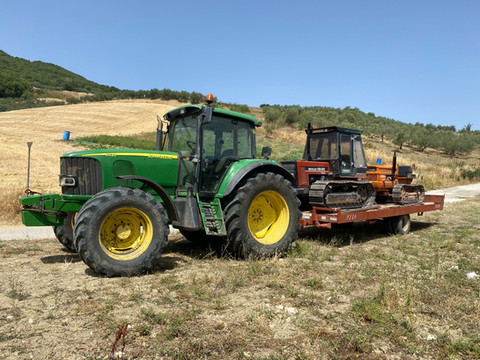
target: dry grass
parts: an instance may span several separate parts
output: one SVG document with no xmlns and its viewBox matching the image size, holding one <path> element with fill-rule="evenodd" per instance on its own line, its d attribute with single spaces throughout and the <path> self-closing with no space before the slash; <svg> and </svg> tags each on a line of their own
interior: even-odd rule
<svg viewBox="0 0 480 360">
<path fill-rule="evenodd" d="M 0 347 L 2 359 L 66 359 L 107 359 L 118 328 L 130 323 L 126 337 L 125 353 L 116 355 L 121 359 L 235 359 L 276 360 L 299 359 L 479 359 L 480 319 L 480 279 L 467 279 L 466 274 L 473 271 L 480 272 L 479 232 L 480 198 L 469 201 L 448 206 L 443 212 L 429 213 L 421 218 L 415 216 L 411 234 L 404 236 L 385 236 L 380 225 L 359 224 L 349 231 L 304 230 L 287 258 L 237 261 L 221 255 L 221 248 L 195 248 L 178 235 L 174 235 L 154 273 L 134 278 L 103 278 L 88 270 L 76 255 L 65 253 L 56 239 L 34 241 L 0 241 Z"/>
<path fill-rule="evenodd" d="M 31 175 L 30 187 L 34 190 L 44 193 L 61 191 L 57 182 L 60 156 L 69 151 L 82 149 L 70 142 L 61 141 L 65 130 L 71 131 L 71 139 L 82 136 L 99 134 L 116 135 L 128 135 L 154 131 L 156 127 L 156 114 L 160 115 L 181 104 L 175 101 L 126 100 L 52 107 L 14 111 L 0 114 L 0 192 L 5 205 L 0 209 L 0 226 L 20 225 L 19 208 L 16 201 L 25 189 L 27 168 L 27 141 L 33 141 Z M 428 189 L 436 189 L 467 183 L 460 175 L 461 169 L 477 166 L 478 151 L 467 157 L 446 157 L 437 151 L 429 150 L 419 152 L 405 146 L 398 154 L 398 162 L 405 165 L 414 164 L 421 183 Z M 276 129 L 272 135 L 268 135 L 263 128 L 258 129 L 258 146 L 269 146 L 273 148 L 272 159 L 297 159 L 302 155 L 306 132 L 285 127 Z M 382 158 L 385 163 L 391 163 L 391 158 L 396 147 L 387 142 L 383 143 L 377 138 L 364 138 L 366 153 L 369 163 L 375 163 L 376 158 Z M 251 113 L 263 120 L 261 110 L 253 108 Z"/>
<path fill-rule="evenodd" d="M 2 198 L 8 205 L 0 210 L 0 226 L 19 224 L 19 218 L 11 210 L 19 194 L 25 191 L 27 167 L 27 141 L 33 141 L 31 160 L 31 176 L 30 187 L 34 190 L 44 193 L 53 192 L 59 192 L 58 181 L 59 157 L 66 152 L 80 149 L 71 142 L 62 141 L 64 130 L 71 131 L 71 139 L 92 134 L 129 135 L 154 130 L 157 126 L 156 115 L 162 115 L 180 103 L 173 101 L 111 101 L 111 102 L 83 104 L 31 109 L 0 113 L 0 152 L 1 156 L 0 167 L 0 191 Z"/>
<path fill-rule="evenodd" d="M 460 185 L 467 184 L 469 181 L 461 176 L 462 169 L 472 170 L 478 168 L 478 158 L 480 158 L 480 150 L 477 150 L 467 155 L 451 156 L 447 156 L 437 150 L 431 149 L 427 149 L 422 152 L 408 146 L 404 146 L 401 150 L 389 141 L 382 142 L 378 137 L 364 137 L 363 141 L 368 164 L 375 164 L 378 158 L 382 158 L 382 164 L 392 164 L 394 150 L 397 151 L 397 163 L 401 165 L 409 165 L 413 167 L 418 179 L 416 182 L 424 185 L 427 190 L 440 189 Z M 273 134 L 269 135 L 262 128 L 258 130 L 258 142 L 260 146 L 269 146 L 273 147 L 272 157 L 276 159 L 282 159 L 286 158 L 290 159 L 302 157 L 306 136 L 304 130 L 296 130 L 286 127 L 276 128 Z"/>
<path fill-rule="evenodd" d="M 405 146 L 401 149 L 387 141 L 383 143 L 377 138 L 366 138 L 364 141 L 366 149 L 366 154 L 368 163 L 375 163 L 377 158 L 381 158 L 384 164 L 392 164 L 393 152 L 397 149 L 397 162 L 401 165 L 411 165 L 417 175 L 417 182 L 423 184 L 426 189 L 440 189 L 460 185 L 468 184 L 468 179 L 461 178 L 461 169 L 472 169 L 478 167 L 477 161 L 480 155 L 478 149 L 470 154 L 466 155 L 459 155 L 454 157 L 445 155 L 440 151 L 433 149 L 427 149 L 422 152 L 408 146 Z"/>
</svg>

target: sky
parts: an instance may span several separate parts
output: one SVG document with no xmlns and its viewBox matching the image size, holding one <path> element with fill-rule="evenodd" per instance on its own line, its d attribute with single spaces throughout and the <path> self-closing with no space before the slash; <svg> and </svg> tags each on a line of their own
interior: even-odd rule
<svg viewBox="0 0 480 360">
<path fill-rule="evenodd" d="M 471 123 L 473 130 L 480 130 L 480 1 L 476 0 L 299 0 L 293 1 L 275 0 L 209 1 L 117 0 L 51 1 L 17 0 L 3 1 L 0 16 L 0 49 L 15 57 L 53 63 L 98 83 L 124 89 L 138 90 L 155 88 L 213 93 L 220 101 L 256 106 L 270 104 L 312 106 L 351 107 L 404 122 L 454 126 L 459 130 Z"/>
</svg>

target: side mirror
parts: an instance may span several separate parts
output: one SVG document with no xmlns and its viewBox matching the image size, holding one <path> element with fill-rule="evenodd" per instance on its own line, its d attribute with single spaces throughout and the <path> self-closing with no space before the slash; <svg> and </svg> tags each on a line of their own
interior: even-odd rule
<svg viewBox="0 0 480 360">
<path fill-rule="evenodd" d="M 261 155 L 264 159 L 268 160 L 268 159 L 271 155 L 272 149 L 271 147 L 264 147 L 263 146 Z"/>
<path fill-rule="evenodd" d="M 202 110 L 201 119 L 200 121 L 202 125 L 211 123 L 212 119 L 213 112 L 213 108 L 209 107 L 203 107 Z"/>
</svg>

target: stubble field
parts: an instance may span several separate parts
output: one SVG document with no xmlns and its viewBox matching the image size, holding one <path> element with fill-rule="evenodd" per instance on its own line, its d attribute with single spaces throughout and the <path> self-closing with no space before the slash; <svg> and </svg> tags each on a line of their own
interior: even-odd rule
<svg viewBox="0 0 480 360">
<path fill-rule="evenodd" d="M 332 231 L 313 229 L 304 230 L 285 258 L 236 260 L 229 257 L 218 244 L 204 249 L 193 246 L 177 233 L 169 237 L 169 245 L 153 273 L 133 278 L 103 278 L 90 271 L 76 255 L 66 252 L 56 239 L 9 241 L 0 242 L 0 359 L 209 359 L 307 360 L 320 359 L 480 359 L 480 279 L 466 277 L 471 272 L 480 273 L 480 199 L 475 198 L 466 202 L 448 205 L 444 211 L 413 218 L 412 232 L 405 236 L 388 236 L 383 233 L 381 224 L 361 224 Z M 94 134 L 131 134 L 155 130 L 157 117 L 178 104 L 126 101 L 25 110 L 0 114 L 0 190 L 5 201 L 2 213 L 0 217 L 0 226 L 18 225 L 18 197 L 25 189 L 27 141 L 33 141 L 32 155 L 31 188 L 43 192 L 57 192 L 58 158 L 62 153 L 80 148 L 61 140 L 64 130 L 69 130 L 73 137 Z M 408 162 L 417 161 L 420 172 L 442 163 L 434 152 L 418 163 L 416 155 L 404 152 Z M 370 158 L 390 156 L 391 148 L 386 144 L 367 149 Z M 298 131 L 297 147 L 303 142 Z M 451 173 L 445 170 L 445 178 L 451 178 Z M 444 160 L 446 170 L 451 159 Z"/>
<path fill-rule="evenodd" d="M 0 212 L 0 226 L 19 225 L 18 198 L 25 193 L 27 172 L 27 142 L 33 142 L 31 154 L 30 188 L 41 193 L 58 192 L 59 157 L 68 151 L 81 150 L 80 146 L 68 141 L 62 141 L 64 131 L 70 131 L 71 140 L 82 136 L 99 134 L 120 135 L 128 135 L 154 131 L 157 126 L 156 115 L 161 116 L 170 109 L 178 106 L 178 102 L 172 101 L 112 101 L 103 103 L 94 103 L 31 109 L 0 113 L 0 191 L 4 205 Z"/>
</svg>

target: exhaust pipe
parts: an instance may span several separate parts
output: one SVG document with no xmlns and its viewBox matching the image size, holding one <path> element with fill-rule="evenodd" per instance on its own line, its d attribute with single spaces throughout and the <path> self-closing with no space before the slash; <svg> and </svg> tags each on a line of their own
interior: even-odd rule
<svg viewBox="0 0 480 360">
<path fill-rule="evenodd" d="M 392 173 L 392 182 L 396 177 L 396 168 L 397 158 L 396 151 L 395 149 L 393 158 Z"/>
<path fill-rule="evenodd" d="M 157 114 L 157 119 L 158 123 L 156 133 L 156 150 L 160 151 L 162 147 L 162 120 Z"/>
<path fill-rule="evenodd" d="M 30 172 L 30 165 L 31 151 L 31 147 L 33 143 L 34 142 L 27 142 L 28 150 L 28 156 L 27 175 L 27 182 L 26 189 L 25 193 L 27 197 L 32 193 L 30 189 L 29 190 Z"/>
</svg>

